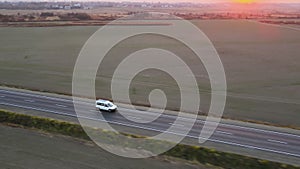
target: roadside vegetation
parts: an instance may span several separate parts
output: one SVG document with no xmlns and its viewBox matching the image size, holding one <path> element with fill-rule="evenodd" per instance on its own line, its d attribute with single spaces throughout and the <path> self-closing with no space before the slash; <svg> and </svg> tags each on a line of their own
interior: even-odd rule
<svg viewBox="0 0 300 169">
<path fill-rule="evenodd" d="M 200 147 L 179 144 L 167 152 L 162 155 L 164 155 L 183 159 L 207 165 L 219 166 L 226 169 L 241 169 L 239 168 L 248 169 L 299 169 L 300 167 L 277 163 L 275 162 L 248 157 L 230 153 L 215 151 L 217 150 Z M 74 137 L 86 140 L 90 140 L 79 124 L 72 123 L 51 119 L 26 115 L 22 114 L 18 114 L 4 110 L 0 110 L 0 123 L 4 124 L 8 124 L 21 127 L 38 129 L 47 132 L 56 133 Z M 115 141 L 120 138 L 116 133 L 111 132 L 97 129 L 96 131 L 108 137 L 100 137 L 104 139 L 104 142 L 110 143 Z M 124 136 L 122 142 L 127 145 L 127 146 L 131 144 L 130 139 L 133 138 L 142 137 L 128 134 L 123 134 Z M 154 142 L 157 144 L 168 144 L 164 142 L 160 142 L 153 140 L 148 140 Z"/>
</svg>

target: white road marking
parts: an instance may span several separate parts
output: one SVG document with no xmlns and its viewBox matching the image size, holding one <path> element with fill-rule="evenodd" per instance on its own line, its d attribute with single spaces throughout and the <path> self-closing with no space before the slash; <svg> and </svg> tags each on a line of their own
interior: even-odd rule
<svg viewBox="0 0 300 169">
<path fill-rule="evenodd" d="M 29 96 L 41 98 L 44 98 L 52 100 L 63 101 L 71 101 L 72 103 L 72 100 L 69 100 L 55 97 L 45 96 L 37 94 L 32 94 L 20 92 L 14 91 L 3 90 L 1 89 L 0 91 L 2 92 L 16 94 L 18 95 Z"/>
<path fill-rule="evenodd" d="M 119 123 L 121 122 L 110 121 L 99 119 L 88 117 L 82 116 L 78 116 L 73 114 L 58 112 L 50 110 L 38 108 L 31 107 L 18 105 L 8 103 L 0 102 L 0 104 L 5 105 L 12 106 L 29 109 L 42 111 L 56 114 L 74 117 L 81 118 L 98 121 L 111 123 L 112 124 L 116 124 L 129 127 L 133 127 L 141 129 L 143 129 L 152 131 L 163 132 L 178 135 L 182 135 L 178 133 L 161 130 L 149 127 L 145 127 L 129 124 Z M 210 138 L 209 137 L 208 141 L 216 142 L 225 144 L 230 145 L 242 147 L 247 148 L 260 150 L 264 151 L 271 152 L 279 154 L 289 155 L 291 156 L 300 157 L 300 154 L 296 154 L 283 151 L 276 150 L 254 146 L 241 144 L 233 142 L 224 141 Z M 199 139 L 199 136 L 183 135 L 191 138 Z"/>
<path fill-rule="evenodd" d="M 276 143 L 283 144 L 287 145 L 289 143 L 277 140 L 269 139 L 268 139 L 269 143 L 270 142 Z"/>
<path fill-rule="evenodd" d="M 140 120 L 141 118 L 140 117 L 130 116 L 124 116 L 127 117 L 130 119 L 136 119 Z"/>
<path fill-rule="evenodd" d="M 228 135 L 234 135 L 232 133 L 220 131 L 221 130 L 217 130 L 216 133 L 218 133 Z"/>
<path fill-rule="evenodd" d="M 181 124 L 169 123 L 170 125 L 175 126 L 184 127 L 184 124 Z"/>
<path fill-rule="evenodd" d="M 7 96 L 0 96 L 2 98 L 3 98 Z"/>
<path fill-rule="evenodd" d="M 32 103 L 36 101 L 32 100 L 23 100 L 26 102 L 31 102 Z"/>
<path fill-rule="evenodd" d="M 287 136 L 291 136 L 300 138 L 300 135 L 297 135 L 289 133 L 283 133 L 275 131 L 269 130 L 260 129 L 256 128 L 250 127 L 241 126 L 233 124 L 219 123 L 219 126 L 225 126 L 230 127 L 243 129 L 252 131 L 256 131 L 266 133 L 271 133 L 281 135 Z M 164 114 L 160 116 L 171 117 L 177 117 L 179 119 L 184 119 L 194 121 L 194 119 L 191 119 L 187 117 L 179 117 L 172 115 Z M 205 123 L 205 120 L 199 119 L 198 118 L 196 122 L 195 120 L 195 124 L 197 122 L 199 122 L 203 124 Z M 138 111 L 139 113 L 146 114 L 155 114 L 155 112 L 144 112 Z M 122 109 L 129 110 L 133 110 L 131 109 L 130 109 L 122 107 Z"/>
<path fill-rule="evenodd" d="M 68 106 L 57 104 L 55 105 L 59 107 L 64 107 L 64 108 Z"/>
<path fill-rule="evenodd" d="M 88 110 L 91 112 L 95 112 L 95 110 Z"/>
<path fill-rule="evenodd" d="M 52 100 L 66 102 L 71 103 L 69 102 L 73 103 L 73 99 L 70 95 L 71 98 L 69 99 L 59 98 L 55 96 L 46 96 L 38 94 L 33 94 L 21 92 L 13 91 L 6 90 L 0 89 L 0 92 L 2 92 L 18 95 L 25 96 L 29 96 L 38 98 L 42 98 Z M 79 103 L 89 105 L 94 105 L 94 103 L 81 101 L 77 100 L 76 99 L 76 103 Z M 92 102 L 94 102 L 93 100 Z"/>
</svg>

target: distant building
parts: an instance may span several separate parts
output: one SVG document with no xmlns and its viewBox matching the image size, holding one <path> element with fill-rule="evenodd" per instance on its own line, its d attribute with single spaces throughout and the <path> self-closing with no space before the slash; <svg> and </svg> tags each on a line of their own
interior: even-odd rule
<svg viewBox="0 0 300 169">
<path fill-rule="evenodd" d="M 51 5 L 50 8 L 53 9 L 59 9 L 59 5 L 55 4 L 56 5 Z"/>
<path fill-rule="evenodd" d="M 81 4 L 80 3 L 77 3 L 73 4 L 72 8 L 75 9 L 80 9 L 81 8 Z"/>
<path fill-rule="evenodd" d="M 66 10 L 70 10 L 71 8 L 71 6 L 69 5 L 65 5 L 64 8 Z"/>
</svg>

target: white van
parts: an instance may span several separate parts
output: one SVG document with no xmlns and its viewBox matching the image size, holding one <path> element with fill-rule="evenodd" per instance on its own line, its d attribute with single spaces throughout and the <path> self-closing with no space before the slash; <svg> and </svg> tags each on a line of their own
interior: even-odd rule
<svg viewBox="0 0 300 169">
<path fill-rule="evenodd" d="M 104 111 L 113 112 L 117 110 L 117 106 L 115 105 L 111 102 L 106 100 L 100 100 L 102 99 L 96 101 L 96 109 L 97 107 L 100 111 Z"/>
</svg>

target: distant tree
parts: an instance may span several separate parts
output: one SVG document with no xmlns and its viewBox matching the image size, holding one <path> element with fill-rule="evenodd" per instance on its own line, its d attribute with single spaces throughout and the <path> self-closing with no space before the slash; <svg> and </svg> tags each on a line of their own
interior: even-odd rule
<svg viewBox="0 0 300 169">
<path fill-rule="evenodd" d="M 85 13 L 76 13 L 75 16 L 77 18 L 80 20 L 91 20 L 91 19 L 90 15 L 89 15 Z"/>
<path fill-rule="evenodd" d="M 55 15 L 51 12 L 42 12 L 40 15 L 40 17 L 51 17 Z"/>
<path fill-rule="evenodd" d="M 29 15 L 29 20 L 31 20 L 35 19 L 35 17 L 31 15 L 30 17 Z"/>
</svg>

